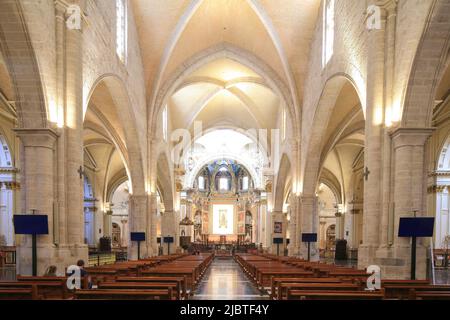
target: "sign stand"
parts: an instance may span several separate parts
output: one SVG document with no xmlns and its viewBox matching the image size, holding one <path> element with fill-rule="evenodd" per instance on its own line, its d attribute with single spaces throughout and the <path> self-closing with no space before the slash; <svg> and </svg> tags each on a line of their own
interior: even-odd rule
<svg viewBox="0 0 450 320">
<path fill-rule="evenodd" d="M 308 261 L 310 261 L 311 255 L 311 243 L 314 242 L 314 243 L 317 242 L 317 233 L 302 233 L 302 242 L 303 242 L 307 243 L 308 249 Z"/>
<path fill-rule="evenodd" d="M 411 267 L 410 276 L 411 280 L 416 280 L 416 260 L 417 238 L 420 237 L 433 237 L 434 222 L 434 218 L 430 217 L 416 217 L 416 211 L 414 211 L 414 217 L 408 217 L 400 218 L 398 237 L 411 237 Z"/>
<path fill-rule="evenodd" d="M 273 244 L 276 244 L 277 246 L 277 256 L 279 256 L 279 248 L 280 244 L 283 244 L 284 240 L 283 238 L 273 238 Z"/>
<path fill-rule="evenodd" d="M 166 236 L 168 237 L 164 237 L 163 240 L 164 243 L 167 243 L 168 247 L 168 255 L 170 255 L 170 243 L 173 243 L 174 242 L 174 238 L 170 236 Z"/>
<path fill-rule="evenodd" d="M 48 234 L 48 217 L 45 215 L 36 215 L 37 210 L 32 208 L 31 212 L 33 213 L 26 215 L 14 215 L 14 226 L 15 234 L 32 235 L 32 275 L 37 277 L 37 266 L 38 262 L 37 255 L 37 235 L 42 234 Z"/>
<path fill-rule="evenodd" d="M 137 242 L 138 248 L 137 256 L 137 260 L 140 260 L 140 243 L 145 240 L 146 237 L 145 232 L 131 232 L 131 241 L 133 241 Z"/>
</svg>

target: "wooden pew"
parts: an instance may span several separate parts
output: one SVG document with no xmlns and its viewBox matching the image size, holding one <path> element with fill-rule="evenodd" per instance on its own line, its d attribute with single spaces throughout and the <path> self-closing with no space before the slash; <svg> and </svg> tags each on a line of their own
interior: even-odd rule
<svg viewBox="0 0 450 320">
<path fill-rule="evenodd" d="M 31 288 L 9 289 L 0 289 L 0 300 L 39 300 L 39 296 L 37 293 L 37 289 L 35 286 Z"/>
<path fill-rule="evenodd" d="M 132 282 L 145 283 L 160 282 L 173 283 L 177 284 L 179 288 L 181 288 L 182 295 L 184 299 L 188 299 L 188 297 L 187 282 L 186 277 L 164 277 L 160 276 L 162 277 L 119 277 L 115 280 L 118 282 Z"/>
<path fill-rule="evenodd" d="M 177 268 L 171 268 L 169 269 L 154 269 L 146 270 L 142 272 L 142 277 L 160 277 L 164 278 L 169 277 L 174 277 L 179 278 L 181 277 L 186 279 L 186 285 L 187 291 L 192 292 L 194 291 L 197 282 L 195 274 L 195 270 L 192 268 L 183 268 L 185 269 Z"/>
<path fill-rule="evenodd" d="M 298 277 L 298 278 L 309 277 L 313 277 L 314 273 L 307 271 L 303 271 L 299 269 L 292 269 L 273 268 L 263 269 L 257 269 L 257 283 L 259 287 L 263 290 L 267 287 L 271 287 L 271 277 L 289 277 L 293 278 Z"/>
<path fill-rule="evenodd" d="M 420 291 L 414 293 L 414 299 L 417 300 L 450 300 L 450 293 L 446 292 L 432 291 Z"/>
<path fill-rule="evenodd" d="M 446 285 L 417 285 L 409 284 L 411 285 L 406 285 L 385 284 L 383 287 L 385 291 L 385 297 L 392 299 L 415 299 L 415 296 L 420 292 L 434 292 L 438 293 L 439 292 L 443 294 L 450 294 L 450 286 Z"/>
<path fill-rule="evenodd" d="M 102 289 L 80 290 L 75 291 L 74 295 L 75 299 L 82 300 L 148 300 L 170 300 L 173 295 L 172 291 L 169 287 L 169 289 L 138 290 L 134 289 Z"/>
<path fill-rule="evenodd" d="M 359 291 L 359 287 L 357 284 L 347 283 L 285 283 L 281 282 L 278 287 L 277 298 L 279 300 L 287 299 L 287 293 L 289 290 L 302 291 L 311 291 L 315 292 L 320 290 L 321 291 L 347 291 L 354 292 Z"/>
<path fill-rule="evenodd" d="M 374 292 L 354 291 L 345 291 L 329 290 L 331 291 L 323 290 L 314 291 L 300 290 L 288 290 L 287 297 L 288 300 L 382 300 L 385 294 L 381 291 Z"/>
<path fill-rule="evenodd" d="M 43 281 L 26 281 L 4 282 L 0 282 L 0 289 L 35 289 L 40 298 L 45 299 L 67 299 L 69 296 L 69 291 L 65 280 L 58 280 L 56 281 L 51 281 L 47 282 Z"/>
<path fill-rule="evenodd" d="M 341 283 L 340 279 L 336 278 L 284 278 L 272 277 L 271 282 L 271 286 L 270 299 L 278 299 L 278 292 L 280 292 L 279 288 L 279 284 L 284 283 Z"/>
<path fill-rule="evenodd" d="M 181 300 L 180 288 L 177 283 L 151 282 L 152 283 L 146 282 L 106 282 L 104 283 L 100 283 L 98 287 L 100 289 L 126 289 L 145 290 L 149 290 L 158 289 L 162 290 L 165 289 L 169 290 L 174 295 L 170 297 L 170 300 Z"/>
</svg>

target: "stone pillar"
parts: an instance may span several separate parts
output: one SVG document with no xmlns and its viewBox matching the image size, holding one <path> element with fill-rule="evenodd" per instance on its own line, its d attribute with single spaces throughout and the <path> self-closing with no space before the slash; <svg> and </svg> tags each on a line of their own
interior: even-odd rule
<svg viewBox="0 0 450 320">
<path fill-rule="evenodd" d="M 192 191 L 188 191 L 187 193 L 187 197 L 185 203 L 185 209 L 186 217 L 188 217 L 192 222 L 193 218 L 193 214 L 192 209 L 193 205 L 192 196 Z M 191 237 L 191 241 L 195 241 L 193 233 L 193 226 L 187 226 L 189 227 L 185 228 L 186 232 L 186 236 L 190 236 Z M 185 217 L 181 216 L 180 218 L 182 219 Z"/>
<path fill-rule="evenodd" d="M 271 235 L 270 240 L 271 246 L 270 244 L 271 251 L 269 251 L 273 254 L 277 254 L 277 244 L 274 244 L 273 241 L 274 238 L 279 238 L 283 239 L 283 243 L 279 244 L 279 255 L 282 256 L 284 251 L 285 243 L 286 225 L 287 225 L 282 211 L 273 211 L 271 214 L 272 220 L 272 224 L 266 227 L 269 229 L 267 230 Z M 281 233 L 276 233 L 275 226 L 279 226 L 281 223 Z"/>
<path fill-rule="evenodd" d="M 128 220 L 125 218 L 124 217 L 121 221 L 122 225 L 121 246 L 124 247 L 128 247 L 129 239 L 128 223 L 127 225 Z"/>
<path fill-rule="evenodd" d="M 394 227 L 391 231 L 393 240 L 392 245 L 388 246 L 381 246 L 377 252 L 375 264 L 378 264 L 381 268 L 383 278 L 406 279 L 410 278 L 410 238 L 397 238 L 400 217 L 404 217 L 413 216 L 413 211 L 417 209 L 417 216 L 426 216 L 426 199 L 427 191 L 425 157 L 425 144 L 428 138 L 432 133 L 432 129 L 424 128 L 400 128 L 391 133 L 393 148 L 392 152 L 393 160 L 393 174 L 394 188 L 393 192 L 394 206 Z M 417 279 L 426 279 L 426 249 L 423 243 L 423 239 L 418 238 L 416 274 Z M 388 228 L 385 225 L 381 228 Z"/>
<path fill-rule="evenodd" d="M 397 1 L 389 0 L 385 3 L 384 7 L 386 11 L 386 40 L 385 87 L 385 102 L 386 124 L 391 125 L 393 113 L 393 93 L 395 77 L 395 54 L 396 32 L 397 8 Z M 394 199 L 392 199 L 391 180 L 391 155 L 390 153 L 392 148 L 391 143 L 391 138 L 387 130 L 384 130 L 383 139 L 383 185 L 382 200 L 381 225 L 389 225 L 392 221 L 391 217 Z M 381 228 L 380 233 L 380 246 L 389 246 L 390 238 L 388 235 L 388 228 Z"/>
<path fill-rule="evenodd" d="M 288 247 L 288 256 L 295 256 L 299 254 L 300 240 L 300 236 L 298 232 L 298 227 L 300 208 L 300 198 L 292 193 L 289 199 L 290 221 L 290 243 Z"/>
<path fill-rule="evenodd" d="M 368 49 L 367 91 L 366 110 L 365 139 L 364 165 L 366 174 L 364 188 L 364 217 L 363 244 L 359 247 L 358 256 L 358 267 L 363 268 L 374 263 L 375 253 L 379 245 L 380 235 L 380 228 L 382 180 L 382 130 L 384 122 L 384 89 L 385 37 L 386 15 L 384 9 L 382 9 L 381 28 L 369 30 L 367 39 Z"/>
<path fill-rule="evenodd" d="M 178 233 L 177 230 L 178 226 L 179 226 L 176 220 L 176 212 L 172 211 L 167 211 L 162 214 L 161 221 L 161 236 L 162 238 L 167 237 L 172 237 L 174 238 L 174 242 L 170 244 L 170 254 L 171 254 L 175 253 L 177 249 L 176 238 Z M 165 243 L 162 244 L 163 248 L 163 254 L 166 255 L 169 253 L 168 250 L 169 246 Z"/>
<path fill-rule="evenodd" d="M 66 67 L 65 72 L 65 83 L 66 87 L 65 94 L 66 99 L 65 103 L 66 107 L 66 149 L 67 153 L 66 164 L 66 188 L 67 210 L 66 210 L 68 230 L 68 244 L 76 247 L 83 244 L 84 223 L 83 210 L 83 180 L 80 176 L 79 170 L 83 165 L 83 98 L 82 67 L 82 34 L 81 30 L 71 30 L 66 27 L 65 56 Z M 80 5 L 79 0 L 72 0 L 70 4 Z"/>
<path fill-rule="evenodd" d="M 319 224 L 318 205 L 318 197 L 314 195 L 315 196 L 308 196 L 304 195 L 300 197 L 300 213 L 299 218 L 300 228 L 299 239 L 300 255 L 306 259 L 308 255 L 308 247 L 306 243 L 301 243 L 301 233 L 318 233 Z M 316 243 L 311 243 L 311 256 L 310 254 L 311 261 L 315 261 L 319 260 L 319 251 Z"/>
<path fill-rule="evenodd" d="M 151 233 L 149 233 L 149 225 L 147 218 L 147 213 L 148 195 L 130 195 L 129 200 L 129 224 L 130 232 L 146 232 L 146 241 L 140 243 L 140 258 L 144 258 L 151 255 L 148 244 L 151 239 Z M 137 251 L 138 246 L 137 242 L 130 241 L 130 235 L 128 232 L 127 236 L 128 242 L 128 260 L 135 260 L 139 257 L 137 255 Z"/>
<path fill-rule="evenodd" d="M 158 219 L 157 215 L 158 209 L 157 196 L 156 194 L 152 194 L 148 196 L 147 220 L 148 222 L 147 230 L 149 235 L 147 239 L 147 246 L 149 251 L 149 255 L 158 255 L 159 245 L 157 242 L 157 227 Z"/>
<path fill-rule="evenodd" d="M 30 213 L 33 209 L 37 210 L 37 214 L 44 214 L 48 215 L 49 235 L 41 235 L 37 237 L 38 275 L 42 275 L 49 265 L 56 265 L 60 274 L 69 264 L 75 264 L 78 258 L 82 258 L 87 259 L 87 256 L 73 256 L 66 250 L 55 245 L 54 242 L 54 236 L 55 226 L 53 217 L 55 196 L 55 154 L 57 135 L 52 129 L 16 129 L 16 132 L 22 143 L 21 148 L 22 188 L 21 200 L 24 213 Z M 20 240 L 17 244 L 17 259 L 18 263 L 17 270 L 18 274 L 25 275 L 31 275 L 32 271 L 31 236 L 21 236 Z"/>
<path fill-rule="evenodd" d="M 56 98 L 58 123 L 61 127 L 65 121 L 65 44 L 66 26 L 65 22 L 67 8 L 65 3 L 59 0 L 55 0 L 55 26 L 56 72 Z M 67 228 L 66 205 L 66 151 L 65 147 L 66 132 L 65 128 L 59 128 L 58 133 L 59 137 L 57 141 L 57 194 L 55 220 L 59 227 L 55 235 L 55 243 L 66 245 L 67 241 Z"/>
</svg>

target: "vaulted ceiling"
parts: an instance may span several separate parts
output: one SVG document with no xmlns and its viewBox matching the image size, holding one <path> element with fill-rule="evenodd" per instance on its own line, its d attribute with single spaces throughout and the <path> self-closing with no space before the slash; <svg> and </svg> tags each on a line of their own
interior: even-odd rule
<svg viewBox="0 0 450 320">
<path fill-rule="evenodd" d="M 311 42 L 321 0 L 284 0 L 281 7 L 278 0 L 141 0 L 132 0 L 133 10 L 137 25 L 147 84 L 148 101 L 157 94 L 161 87 L 182 64 L 191 57 L 219 44 L 227 44 L 242 49 L 261 60 L 274 71 L 288 89 L 292 100 L 297 107 L 302 99 L 303 85 Z M 235 61 L 222 59 L 208 63 L 185 79 L 185 85 L 178 89 L 169 103 L 177 115 L 172 121 L 175 127 L 189 127 L 194 118 L 205 121 L 211 125 L 222 124 L 225 118 L 237 125 L 272 128 L 274 124 L 276 113 L 280 104 L 279 98 L 265 85 L 260 75 Z"/>
<path fill-rule="evenodd" d="M 205 65 L 185 78 L 183 83 L 177 89 L 169 101 L 172 124 L 173 128 L 192 128 L 194 121 L 202 121 L 205 130 L 209 127 L 223 127 L 232 126 L 245 129 L 256 128 L 275 128 L 280 99 L 276 95 L 267 85 L 262 77 L 250 69 L 234 61 L 225 58 L 213 61 Z"/>
</svg>

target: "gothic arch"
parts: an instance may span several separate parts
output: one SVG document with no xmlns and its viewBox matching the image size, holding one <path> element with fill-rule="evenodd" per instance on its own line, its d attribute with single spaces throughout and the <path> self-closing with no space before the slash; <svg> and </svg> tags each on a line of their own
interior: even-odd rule
<svg viewBox="0 0 450 320">
<path fill-rule="evenodd" d="M 164 205 L 165 211 L 170 212 L 174 210 L 174 202 L 173 185 L 172 181 L 171 176 L 170 164 L 166 153 L 162 152 L 157 159 L 157 185 L 159 186 L 160 194 L 162 198 Z"/>
<path fill-rule="evenodd" d="M 121 78 L 113 74 L 105 74 L 100 77 L 94 84 L 91 89 L 87 101 L 90 101 L 97 87 L 103 82 L 109 90 L 115 106 L 119 121 L 124 130 L 125 150 L 122 150 L 129 166 L 129 177 L 133 194 L 140 195 L 145 194 L 145 180 L 142 150 L 140 145 L 136 128 L 136 123 L 129 96 L 126 87 Z M 118 149 L 124 149 L 123 147 Z"/>
<path fill-rule="evenodd" d="M 176 89 L 182 85 L 185 77 L 206 64 L 221 58 L 227 58 L 237 62 L 253 70 L 264 78 L 267 84 L 280 98 L 287 105 L 292 123 L 294 133 L 298 132 L 299 127 L 297 122 L 298 114 L 295 108 L 288 88 L 274 70 L 263 61 L 251 53 L 228 43 L 223 43 L 209 48 L 191 57 L 178 67 L 166 81 L 159 91 L 156 97 L 153 112 L 151 115 L 149 129 L 150 132 L 156 132 L 158 116 L 164 107 L 170 95 L 174 93 Z"/>
<path fill-rule="evenodd" d="M 431 123 L 436 91 L 446 64 L 450 47 L 450 17 L 449 12 L 450 0 L 434 0 L 413 63 L 409 80 L 404 95 L 402 119 L 402 126 L 411 127 L 429 127 Z"/>
<path fill-rule="evenodd" d="M 329 78 L 326 82 L 317 105 L 312 123 L 309 136 L 309 140 L 305 141 L 304 140 L 303 153 L 305 157 L 302 163 L 303 191 L 302 189 L 304 195 L 314 195 L 319 177 L 322 152 L 326 142 L 325 137 L 330 118 L 340 93 L 345 84 L 350 82 L 357 94 L 360 102 L 361 101 L 361 97 L 353 79 L 347 74 L 338 73 Z"/>
<path fill-rule="evenodd" d="M 282 211 L 284 202 L 284 198 L 288 184 L 290 183 L 291 173 L 291 163 L 287 155 L 283 154 L 280 162 L 279 169 L 277 175 L 275 190 L 275 196 L 273 210 L 276 211 Z"/>
<path fill-rule="evenodd" d="M 23 9 L 19 0 L 13 0 L 9 1 L 0 1 L 0 50 L 4 58 L 11 78 L 13 83 L 15 94 L 15 102 L 18 117 L 19 127 L 24 128 L 44 128 L 48 127 L 48 119 L 46 102 L 43 85 L 40 75 L 38 63 L 31 41 L 23 13 Z"/>
</svg>

